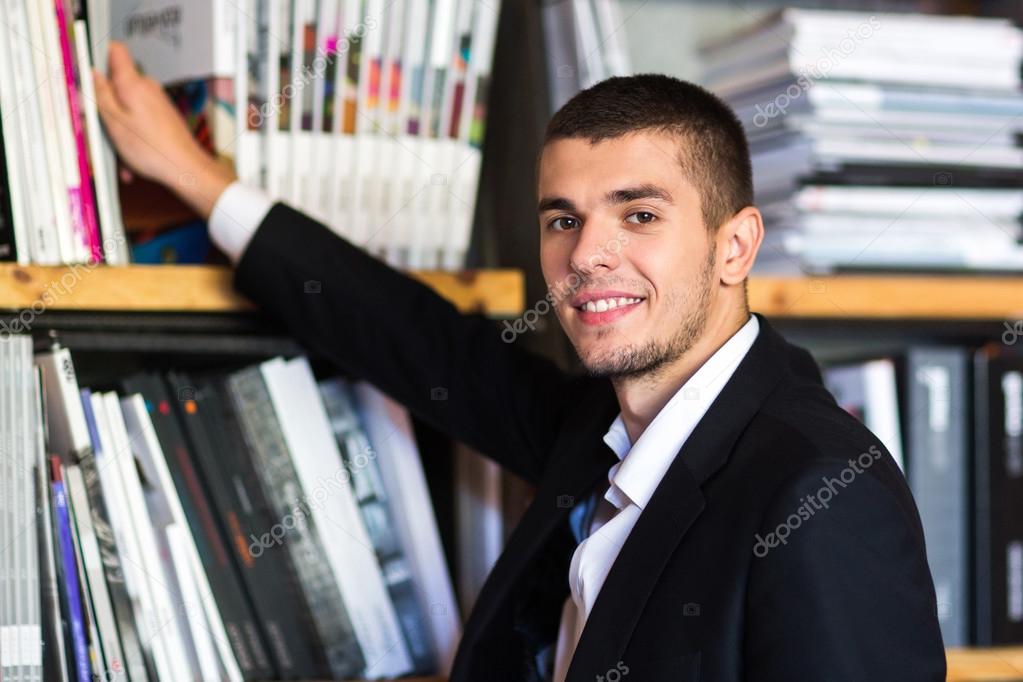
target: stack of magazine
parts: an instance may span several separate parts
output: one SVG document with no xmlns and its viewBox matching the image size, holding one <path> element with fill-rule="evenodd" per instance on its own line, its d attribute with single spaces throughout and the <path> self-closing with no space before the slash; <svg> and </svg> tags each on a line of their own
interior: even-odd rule
<svg viewBox="0 0 1023 682">
<path fill-rule="evenodd" d="M 346 238 L 400 267 L 457 269 L 463 267 L 474 217 L 489 80 L 500 3 L 465 0 L 254 0 L 190 2 L 113 0 L 111 35 L 125 40 L 143 69 L 170 85 L 188 77 L 231 75 L 234 90 L 211 88 L 213 138 L 217 151 L 233 158 L 240 180 L 321 220 Z M 207 57 L 207 67 L 171 68 L 194 62 L 190 45 L 197 45 Z M 181 37 L 177 44 L 167 40 L 169 33 Z"/>
<path fill-rule="evenodd" d="M 28 336 L 0 338 L 0 404 L 3 418 L 0 478 L 3 606 L 0 615 L 2 679 L 88 682 L 97 679 L 176 682 L 186 680 L 374 679 L 445 672 L 459 636 L 458 613 L 408 415 L 375 389 L 334 378 L 317 381 L 305 358 L 277 358 L 229 372 L 145 372 L 121 378 L 114 391 L 79 388 L 70 351 L 57 346 L 33 356 Z"/>
<path fill-rule="evenodd" d="M 82 3 L 60 0 L 55 2 L 5 1 L 0 24 L 0 260 L 52 265 L 97 262 L 124 264 L 129 258 L 118 198 L 114 155 L 100 127 L 90 71 L 94 62 L 102 69 L 105 63 L 90 41 L 91 20 L 79 9 Z"/>
<path fill-rule="evenodd" d="M 827 272 L 854 269 L 1023 271 L 1020 217 L 1023 207 L 1023 151 L 1020 147 L 1023 113 L 1020 79 L 1023 31 L 1002 19 L 785 9 L 748 30 L 705 48 L 705 84 L 734 106 L 751 140 L 757 202 L 764 212 L 768 233 L 757 264 L 762 270 Z"/>
</svg>

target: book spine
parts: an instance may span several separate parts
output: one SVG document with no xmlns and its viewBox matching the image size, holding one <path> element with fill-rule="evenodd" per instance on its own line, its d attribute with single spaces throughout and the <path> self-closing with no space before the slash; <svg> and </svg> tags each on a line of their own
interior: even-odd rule
<svg viewBox="0 0 1023 682">
<path fill-rule="evenodd" d="M 5 133 L 1 115 L 0 117 L 0 262 L 16 261 L 18 256 L 18 247 L 12 213 L 12 191 L 9 179 L 6 147 L 4 139 Z M 2 70 L 0 70 L 0 77 L 5 77 Z"/>
<path fill-rule="evenodd" d="M 323 645 L 328 664 L 334 676 L 342 679 L 360 677 L 365 667 L 365 661 L 337 583 L 332 573 L 307 505 L 302 503 L 302 489 L 266 388 L 258 367 L 252 367 L 230 376 L 228 382 L 234 410 L 240 422 L 266 496 L 280 522 L 281 533 L 273 533 L 278 526 L 267 530 L 256 539 L 264 551 L 273 550 L 276 543 L 282 543 L 290 554 L 302 589 L 311 608 L 312 616 Z"/>
<path fill-rule="evenodd" d="M 82 609 L 82 597 L 79 587 L 74 547 L 71 535 L 70 518 L 63 482 L 60 478 L 59 460 L 54 463 L 54 479 L 51 485 L 52 489 L 55 521 L 60 551 L 61 570 L 63 577 L 63 590 L 70 628 L 74 670 L 78 682 L 91 682 L 91 670 L 85 625 Z"/>
<path fill-rule="evenodd" d="M 924 531 L 928 558 L 937 597 L 939 621 L 946 646 L 966 646 L 968 642 L 968 625 L 967 570 L 969 558 L 968 457 L 968 385 L 966 352 L 958 349 L 913 349 L 907 354 L 906 375 L 908 386 L 907 402 L 909 463 L 909 482 L 919 510 Z"/>
<path fill-rule="evenodd" d="M 274 676 L 275 672 L 267 654 L 266 646 L 256 624 L 255 616 L 240 583 L 240 575 L 232 562 L 219 526 L 213 515 L 212 507 L 199 475 L 195 470 L 162 382 L 156 375 L 136 375 L 122 380 L 121 385 L 127 393 L 138 393 L 145 399 L 155 431 L 166 456 L 166 462 L 205 571 L 222 617 L 226 631 L 240 668 L 247 679 L 266 679 Z"/>
<path fill-rule="evenodd" d="M 280 673 L 290 678 L 314 678 L 325 673 L 319 662 L 318 639 L 305 614 L 305 606 L 300 599 L 287 599 L 290 578 L 278 570 L 270 556 L 253 556 L 247 534 L 245 506 L 232 485 L 231 480 L 219 466 L 222 453 L 216 448 L 202 421 L 204 408 L 199 401 L 199 393 L 193 381 L 182 373 L 169 373 L 167 377 L 171 390 L 179 396 L 180 407 L 177 412 L 196 465 L 208 485 L 212 501 L 224 526 L 225 534 L 239 570 L 254 597 L 253 604 L 268 640 Z"/>
<path fill-rule="evenodd" d="M 73 189 L 71 197 L 73 213 L 76 221 L 76 230 L 82 243 L 87 248 L 91 261 L 102 262 L 102 252 L 97 221 L 95 201 L 93 196 L 87 146 L 83 129 L 77 68 L 71 43 L 71 27 L 67 17 L 68 12 L 64 0 L 54 0 L 58 32 L 73 133 L 80 177 L 80 185 Z"/>
<path fill-rule="evenodd" d="M 388 594 L 394 606 L 400 627 L 411 657 L 414 672 L 428 674 L 436 670 L 434 648 L 426 623 L 425 616 L 418 604 L 411 569 L 397 535 L 391 510 L 377 465 L 376 456 L 360 423 L 347 388 L 337 379 L 319 384 L 321 396 L 358 504 L 360 513 L 377 556 Z"/>
<path fill-rule="evenodd" d="M 110 522 L 109 511 L 103 496 L 99 473 L 93 451 L 79 460 L 92 518 L 93 527 L 98 544 L 108 591 L 119 634 L 125 670 L 129 680 L 147 680 L 146 659 L 136 623 L 132 601 L 122 567 L 115 532 Z M 92 442 L 100 442 L 91 402 L 91 390 L 81 390 L 81 400 L 84 414 Z"/>
</svg>

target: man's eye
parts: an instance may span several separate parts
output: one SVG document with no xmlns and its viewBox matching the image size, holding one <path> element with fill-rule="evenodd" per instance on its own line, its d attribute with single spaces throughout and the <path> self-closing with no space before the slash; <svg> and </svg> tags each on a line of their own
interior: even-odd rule
<svg viewBox="0 0 1023 682">
<path fill-rule="evenodd" d="M 551 220 L 550 227 L 555 230 L 568 230 L 577 228 L 579 225 L 579 221 L 575 218 L 567 216 L 563 216 Z"/>
<path fill-rule="evenodd" d="M 644 224 L 652 222 L 657 219 L 653 213 L 645 211 L 638 211 L 627 216 L 626 221 L 627 222 L 639 224 Z"/>
</svg>

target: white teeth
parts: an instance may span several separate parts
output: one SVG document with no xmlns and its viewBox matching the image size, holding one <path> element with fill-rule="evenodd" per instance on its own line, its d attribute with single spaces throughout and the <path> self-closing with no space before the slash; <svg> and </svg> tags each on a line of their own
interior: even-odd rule
<svg viewBox="0 0 1023 682">
<path fill-rule="evenodd" d="M 581 309 L 590 312 L 604 312 L 608 310 L 612 310 L 618 307 L 639 303 L 642 299 L 633 297 L 618 297 L 616 298 L 600 299 L 589 301 L 580 307 Z"/>
</svg>

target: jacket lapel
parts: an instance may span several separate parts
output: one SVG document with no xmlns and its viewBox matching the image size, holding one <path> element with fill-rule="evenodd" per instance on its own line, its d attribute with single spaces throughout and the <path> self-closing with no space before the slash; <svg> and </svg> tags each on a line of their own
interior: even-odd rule
<svg viewBox="0 0 1023 682">
<path fill-rule="evenodd" d="M 648 600 L 662 572 L 688 530 L 704 510 L 705 502 L 701 486 L 726 463 L 738 438 L 787 370 L 790 347 L 758 314 L 760 329 L 757 340 L 678 453 L 623 546 L 595 602 L 577 646 L 566 682 L 589 682 L 617 667 Z"/>
</svg>

